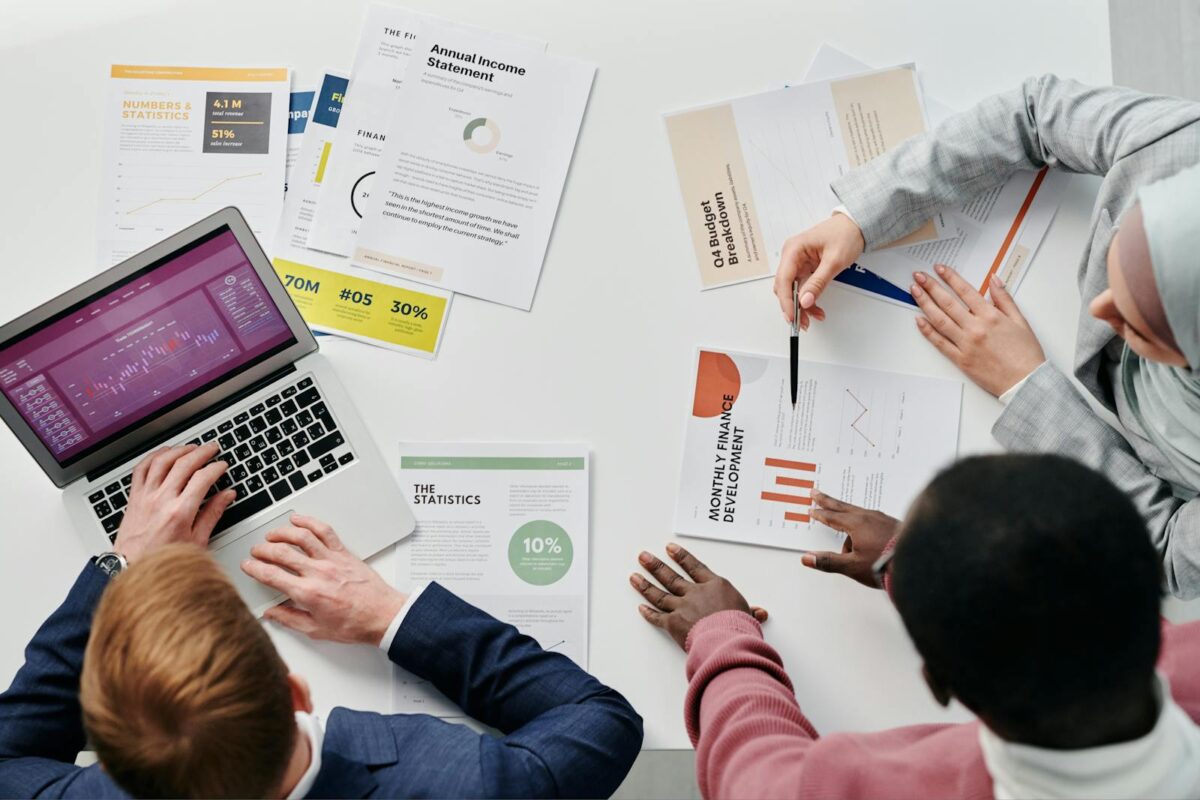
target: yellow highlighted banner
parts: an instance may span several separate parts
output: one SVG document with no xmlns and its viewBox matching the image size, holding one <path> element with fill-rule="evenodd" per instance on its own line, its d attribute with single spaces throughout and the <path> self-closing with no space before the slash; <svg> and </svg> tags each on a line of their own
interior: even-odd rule
<svg viewBox="0 0 1200 800">
<path fill-rule="evenodd" d="M 448 305 L 447 297 L 370 280 L 277 258 L 273 262 L 273 266 L 305 320 L 313 328 L 390 347 L 414 350 L 432 355 L 436 353 Z"/>
<path fill-rule="evenodd" d="M 109 75 L 113 78 L 127 78 L 147 80 L 192 80 L 215 81 L 284 81 L 288 79 L 288 68 L 242 68 L 196 67 L 123 65 L 113 64 Z"/>
</svg>

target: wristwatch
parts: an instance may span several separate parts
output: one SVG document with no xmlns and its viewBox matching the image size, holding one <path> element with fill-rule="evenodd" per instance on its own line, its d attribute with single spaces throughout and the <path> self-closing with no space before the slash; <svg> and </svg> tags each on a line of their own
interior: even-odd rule
<svg viewBox="0 0 1200 800">
<path fill-rule="evenodd" d="M 105 552 L 95 557 L 94 564 L 111 578 L 115 578 L 124 570 L 128 567 L 128 561 L 122 554 L 114 552 Z"/>
</svg>

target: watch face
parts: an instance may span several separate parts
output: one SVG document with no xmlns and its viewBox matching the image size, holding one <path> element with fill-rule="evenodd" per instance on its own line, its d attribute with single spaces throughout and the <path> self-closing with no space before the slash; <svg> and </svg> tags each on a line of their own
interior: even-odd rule
<svg viewBox="0 0 1200 800">
<path fill-rule="evenodd" d="M 121 572 L 123 567 L 122 560 L 116 553 L 107 553 L 98 557 L 96 564 L 102 570 L 111 576 L 115 576 Z"/>
</svg>

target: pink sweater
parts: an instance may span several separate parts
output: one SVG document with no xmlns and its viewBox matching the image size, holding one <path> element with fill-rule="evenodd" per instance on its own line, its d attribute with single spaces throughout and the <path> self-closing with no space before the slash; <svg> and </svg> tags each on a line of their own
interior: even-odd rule
<svg viewBox="0 0 1200 800">
<path fill-rule="evenodd" d="M 703 619 L 693 627 L 688 639 L 687 673 L 689 684 L 685 705 L 686 728 L 697 751 L 697 768 L 700 790 L 706 798 L 960 798 L 993 798 L 992 783 L 978 743 L 978 722 L 962 724 L 923 724 L 872 733 L 842 733 L 821 737 L 801 711 L 779 654 L 764 641 L 759 623 L 743 612 L 725 611 Z M 1175 701 L 1192 719 L 1200 722 L 1200 626 L 1199 622 L 1175 627 L 1164 623 L 1164 645 L 1158 668 L 1168 678 Z"/>
</svg>

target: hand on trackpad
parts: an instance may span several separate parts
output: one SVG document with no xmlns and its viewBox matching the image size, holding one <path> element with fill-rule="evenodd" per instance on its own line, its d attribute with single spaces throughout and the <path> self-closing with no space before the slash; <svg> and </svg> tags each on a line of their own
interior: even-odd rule
<svg viewBox="0 0 1200 800">
<path fill-rule="evenodd" d="M 294 603 L 268 608 L 264 617 L 283 626 L 297 630 L 315 639 L 378 645 L 409 597 L 390 585 L 366 563 L 349 551 L 332 527 L 318 519 L 297 514 L 291 517 L 288 524 L 267 533 L 268 543 L 258 548 L 242 566 L 248 576 L 291 597 Z"/>
<path fill-rule="evenodd" d="M 242 599 L 257 617 L 261 617 L 265 610 L 287 599 L 286 595 L 260 583 L 242 571 L 241 563 L 250 557 L 251 548 L 264 541 L 267 533 L 272 530 L 290 525 L 290 518 L 295 511 L 289 509 L 252 530 L 248 533 L 220 546 L 212 555 L 226 571 Z"/>
</svg>

